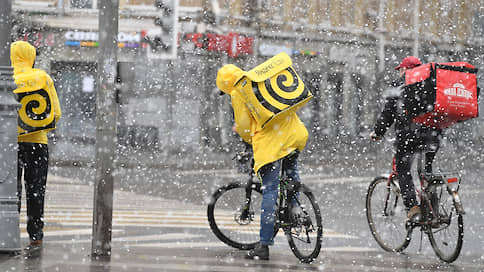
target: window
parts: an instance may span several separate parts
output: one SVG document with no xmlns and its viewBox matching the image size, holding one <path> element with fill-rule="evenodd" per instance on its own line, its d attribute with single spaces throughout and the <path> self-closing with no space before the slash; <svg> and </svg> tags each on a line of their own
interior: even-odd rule
<svg viewBox="0 0 484 272">
<path fill-rule="evenodd" d="M 54 62 L 51 66 L 52 74 L 59 99 L 62 109 L 62 122 L 60 122 L 55 134 L 61 138 L 74 139 L 94 139 L 96 125 L 95 121 L 96 103 L 96 63 L 91 63 Z"/>
<path fill-rule="evenodd" d="M 86 9 L 91 9 L 94 7 L 93 2 L 93 0 L 70 0 L 70 6 L 71 8 Z"/>
</svg>

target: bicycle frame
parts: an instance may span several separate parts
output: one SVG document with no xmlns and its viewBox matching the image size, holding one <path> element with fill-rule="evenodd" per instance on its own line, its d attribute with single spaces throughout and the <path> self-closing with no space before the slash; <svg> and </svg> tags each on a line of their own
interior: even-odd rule
<svg viewBox="0 0 484 272">
<path fill-rule="evenodd" d="M 263 223 L 262 215 L 263 211 L 259 206 L 263 193 L 262 183 L 254 179 L 254 171 L 248 171 L 249 177 L 245 182 L 232 182 L 219 188 L 213 193 L 207 208 L 207 215 L 210 227 L 216 236 L 224 243 L 235 248 L 246 250 L 254 249 L 257 245 L 259 236 L 254 224 Z M 321 248 L 323 230 L 320 210 L 317 201 L 309 188 L 298 182 L 293 182 L 285 176 L 279 178 L 278 195 L 276 202 L 275 219 L 273 233 L 273 239 L 282 228 L 288 241 L 291 250 L 301 262 L 310 263 L 318 256 Z M 234 223 L 228 223 L 231 219 Z M 229 220 L 226 215 L 231 216 Z"/>
<path fill-rule="evenodd" d="M 430 225 L 435 203 L 431 203 L 431 200 L 429 196 L 431 190 L 434 186 L 446 184 L 448 193 L 453 196 L 453 200 L 458 214 L 464 215 L 465 211 L 458 193 L 460 187 L 461 179 L 459 175 L 454 172 L 434 174 L 430 173 L 424 173 L 423 169 L 425 165 L 424 151 L 420 151 L 418 154 L 417 172 L 419 177 L 420 189 L 416 189 L 417 194 L 420 201 L 420 206 L 429 209 L 422 212 L 423 220 L 416 225 Z M 390 192 L 390 185 L 394 185 L 400 194 L 400 188 L 399 183 L 394 180 L 397 176 L 395 161 L 393 157 L 392 166 L 392 171 L 388 178 L 388 192 Z M 388 216 L 388 202 L 390 195 L 388 194 L 385 202 L 384 211 L 384 215 Z M 398 196 L 395 201 L 395 205 L 398 200 Z"/>
<path fill-rule="evenodd" d="M 252 191 L 254 190 L 262 192 L 261 185 L 262 184 L 253 181 L 254 174 L 253 171 L 251 171 L 245 187 L 245 191 L 246 195 L 245 198 L 246 200 L 244 206 L 242 210 L 242 214 L 240 215 L 240 219 L 243 220 L 253 220 L 253 218 L 251 218 L 250 210 L 252 195 Z"/>
<path fill-rule="evenodd" d="M 297 195 L 293 193 L 296 192 L 298 184 L 286 179 L 282 178 L 280 179 L 279 194 L 279 200 L 277 209 L 278 213 L 277 215 L 279 226 L 283 228 L 286 231 L 284 228 L 294 223 L 291 217 L 290 207 L 292 202 L 293 203 L 300 206 L 299 200 L 297 199 Z"/>
<path fill-rule="evenodd" d="M 284 227 L 289 225 L 293 223 L 290 217 L 290 210 L 289 212 L 290 203 L 293 201 L 300 205 L 296 195 L 294 193 L 298 188 L 298 184 L 286 179 L 282 176 L 279 181 L 279 201 L 277 202 L 276 215 L 276 228 Z M 242 210 L 242 214 L 240 216 L 240 220 L 252 220 L 250 212 L 252 191 L 254 190 L 262 192 L 262 184 L 259 182 L 254 182 L 254 174 L 252 170 L 247 181 L 245 188 L 245 193 L 246 193 L 244 206 Z"/>
<path fill-rule="evenodd" d="M 433 191 L 437 186 L 445 185 L 449 194 L 452 195 L 457 214 L 461 215 L 465 214 L 458 192 L 460 185 L 461 179 L 458 173 L 453 172 L 445 173 L 442 172 L 437 174 L 429 173 L 425 173 L 425 151 L 423 150 L 418 152 L 417 157 L 418 164 L 417 165 L 417 169 L 420 185 L 420 189 L 416 189 L 417 194 L 420 201 L 419 207 L 421 207 L 422 219 L 418 222 L 412 222 L 410 226 L 415 227 L 420 226 L 427 230 L 434 223 L 433 220 L 436 220 L 435 215 L 438 214 L 438 203 L 439 199 L 434 198 Z M 393 179 L 396 175 L 395 168 L 390 177 Z"/>
</svg>

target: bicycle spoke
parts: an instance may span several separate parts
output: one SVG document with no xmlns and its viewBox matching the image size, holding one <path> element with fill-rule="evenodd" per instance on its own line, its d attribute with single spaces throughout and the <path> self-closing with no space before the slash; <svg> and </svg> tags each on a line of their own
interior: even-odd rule
<svg viewBox="0 0 484 272">
<path fill-rule="evenodd" d="M 304 262 L 312 262 L 319 254 L 321 244 L 322 232 L 321 217 L 319 208 L 314 200 L 314 196 L 308 192 L 300 192 L 298 196 L 296 207 L 290 212 L 291 216 L 290 228 L 285 230 L 291 249 L 300 260 Z"/>
<path fill-rule="evenodd" d="M 437 220 L 431 224 L 432 229 L 428 233 L 431 244 L 435 252 L 443 261 L 452 262 L 459 256 L 463 241 L 463 221 L 462 216 L 457 213 L 454 204 L 452 196 L 448 193 L 445 185 L 436 188 L 436 195 L 439 196 L 436 203 L 438 208 L 436 210 Z"/>
<path fill-rule="evenodd" d="M 247 209 L 247 200 L 244 186 L 240 185 L 224 189 L 214 196 L 213 203 L 209 204 L 208 213 L 210 226 L 215 235 L 223 242 L 231 246 L 241 249 L 249 249 L 254 247 L 259 240 L 260 218 L 260 212 L 261 194 L 254 190 L 252 192 L 250 205 Z"/>
<path fill-rule="evenodd" d="M 401 198 L 399 195 L 399 189 L 392 183 L 388 183 L 388 179 L 384 178 L 380 178 L 373 181 L 368 189 L 366 206 L 367 212 L 367 217 L 371 232 L 378 244 L 384 249 L 388 251 L 401 251 L 408 246 L 410 234 L 405 227 L 406 215 L 406 211 Z"/>
</svg>

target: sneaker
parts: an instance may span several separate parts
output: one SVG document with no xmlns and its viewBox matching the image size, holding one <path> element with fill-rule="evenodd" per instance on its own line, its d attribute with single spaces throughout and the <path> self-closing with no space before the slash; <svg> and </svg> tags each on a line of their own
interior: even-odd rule
<svg viewBox="0 0 484 272">
<path fill-rule="evenodd" d="M 246 259 L 250 259 L 269 260 L 269 247 L 266 245 L 257 244 L 257 245 L 254 249 L 250 250 L 246 256 Z"/>
<path fill-rule="evenodd" d="M 418 221 L 419 218 L 421 214 L 421 211 L 419 206 L 415 205 L 408 211 L 407 216 L 408 220 L 413 221 Z"/>
<path fill-rule="evenodd" d="M 32 240 L 28 246 L 24 249 L 24 253 L 25 257 L 33 257 L 40 256 L 42 249 L 42 240 Z"/>
</svg>

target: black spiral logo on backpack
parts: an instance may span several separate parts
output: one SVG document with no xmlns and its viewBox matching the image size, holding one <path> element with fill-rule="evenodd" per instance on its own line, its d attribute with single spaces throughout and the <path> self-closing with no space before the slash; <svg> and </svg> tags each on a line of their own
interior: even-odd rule
<svg viewBox="0 0 484 272">
<path fill-rule="evenodd" d="M 49 128 L 54 128 L 55 126 L 54 118 L 50 96 L 46 90 L 42 89 L 34 91 L 28 92 L 18 94 L 18 100 L 22 106 L 18 112 L 18 123 L 19 127 L 26 131 L 24 133 L 28 133 Z"/>
<path fill-rule="evenodd" d="M 309 92 L 305 87 L 303 83 L 292 67 L 289 67 L 272 78 L 270 78 L 258 83 L 254 81 L 252 85 L 254 93 L 259 102 L 268 110 L 276 114 L 293 105 L 297 104 L 305 99 L 309 97 Z"/>
</svg>

